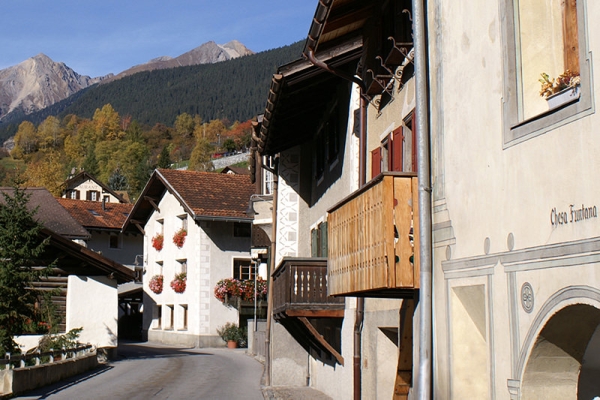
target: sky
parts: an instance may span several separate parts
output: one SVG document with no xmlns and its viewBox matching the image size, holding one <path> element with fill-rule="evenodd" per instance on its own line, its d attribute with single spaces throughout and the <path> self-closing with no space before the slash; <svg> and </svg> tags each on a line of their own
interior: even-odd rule
<svg viewBox="0 0 600 400">
<path fill-rule="evenodd" d="M 62 62 L 79 74 L 94 77 L 121 72 L 131 67 L 161 56 L 175 57 L 209 41 L 224 44 L 232 40 L 238 40 L 255 53 L 287 45 L 306 38 L 319 0 L 93 0 L 0 0 L 0 70 L 17 64 L 40 53 L 44 53 L 56 62 Z"/>
</svg>

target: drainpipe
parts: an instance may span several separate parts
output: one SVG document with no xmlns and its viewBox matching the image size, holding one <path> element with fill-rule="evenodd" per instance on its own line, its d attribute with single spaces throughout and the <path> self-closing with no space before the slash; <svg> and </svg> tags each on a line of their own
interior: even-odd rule
<svg viewBox="0 0 600 400">
<path fill-rule="evenodd" d="M 420 329 L 418 335 L 419 340 L 418 359 L 418 373 L 416 387 L 417 399 L 422 400 L 432 399 L 432 235 L 431 194 L 429 124 L 428 74 L 426 32 L 425 27 L 426 23 L 425 0 L 412 0 L 415 56 L 416 100 L 417 150 L 418 170 L 419 242 L 420 270 L 419 315 Z"/>
<path fill-rule="evenodd" d="M 314 65 L 345 80 L 349 81 L 358 85 L 360 89 L 360 122 L 359 145 L 360 156 L 359 167 L 359 186 L 363 187 L 366 182 L 366 124 L 366 120 L 367 102 L 363 95 L 366 90 L 364 82 L 357 76 L 348 74 L 343 71 L 333 68 L 316 58 L 314 54 L 314 49 L 309 48 L 306 54 L 309 61 Z M 360 297 L 357 300 L 355 316 L 353 348 L 354 346 L 353 359 L 353 396 L 354 400 L 360 400 L 362 392 L 362 372 L 361 368 L 362 360 L 362 331 L 364 319 L 364 298 Z"/>
<path fill-rule="evenodd" d="M 278 158 L 276 158 L 273 174 L 273 195 L 272 218 L 272 225 L 269 266 L 268 277 L 267 319 L 265 337 L 265 386 L 271 387 L 272 366 L 270 340 L 271 338 L 272 313 L 273 305 L 273 285 L 272 274 L 275 270 L 276 248 L 277 225 L 278 171 Z"/>
</svg>

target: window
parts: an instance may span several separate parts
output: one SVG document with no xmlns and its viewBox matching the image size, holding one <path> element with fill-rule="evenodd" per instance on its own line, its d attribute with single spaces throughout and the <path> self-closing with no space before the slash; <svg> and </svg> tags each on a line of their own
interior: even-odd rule
<svg viewBox="0 0 600 400">
<path fill-rule="evenodd" d="M 188 225 L 187 214 L 182 214 L 184 215 L 179 215 L 178 217 L 181 221 L 181 229 L 188 230 Z"/>
<path fill-rule="evenodd" d="M 404 119 L 402 125 L 395 129 L 388 135 L 384 137 L 379 147 L 371 151 L 371 178 L 374 178 L 382 172 L 391 171 L 416 172 L 416 140 L 412 120 L 414 113 L 412 113 Z"/>
<path fill-rule="evenodd" d="M 591 92 L 590 67 L 585 36 L 585 14 L 582 0 L 504 0 L 506 7 L 500 7 L 507 12 L 506 17 L 502 19 L 507 21 L 505 41 L 509 56 L 505 58 L 505 75 L 507 80 L 503 94 L 504 144 L 507 147 L 591 113 Z M 551 80 L 567 71 L 578 74 L 581 83 L 577 94 L 572 92 L 566 101 L 554 106 L 540 95 L 542 73 L 548 74 Z"/>
<path fill-rule="evenodd" d="M 103 196 L 103 200 L 105 203 L 109 203 L 110 201 L 110 196 L 106 195 Z"/>
<path fill-rule="evenodd" d="M 180 264 L 180 273 L 186 273 L 187 275 L 187 259 L 180 259 L 182 260 L 177 260 Z"/>
<path fill-rule="evenodd" d="M 256 266 L 251 260 L 247 259 L 234 259 L 234 269 L 233 278 L 241 280 L 251 280 L 255 278 L 256 272 Z"/>
<path fill-rule="evenodd" d="M 87 191 L 86 194 L 86 200 L 91 201 L 99 201 L 100 195 L 101 194 L 97 191 Z"/>
<path fill-rule="evenodd" d="M 156 317 L 157 323 L 156 328 L 161 328 L 162 326 L 162 306 L 160 305 L 156 305 Z"/>
<path fill-rule="evenodd" d="M 251 235 L 251 224 L 249 223 L 234 222 L 234 237 L 250 237 Z"/>
<path fill-rule="evenodd" d="M 80 198 L 80 191 L 78 190 L 72 190 L 71 192 L 70 190 L 69 196 L 71 199 L 75 199 L 79 200 Z"/>
<path fill-rule="evenodd" d="M 181 305 L 182 317 L 182 325 L 181 329 L 186 330 L 187 330 L 188 326 L 188 306 L 186 303 L 185 305 Z"/>
<path fill-rule="evenodd" d="M 311 230 L 311 257 L 327 257 L 328 253 L 327 222 L 325 221 L 318 224 L 315 228 Z"/>
<path fill-rule="evenodd" d="M 273 173 L 263 168 L 263 183 L 262 194 L 273 194 L 273 183 L 274 177 Z M 275 167 L 275 162 L 274 157 L 268 156 L 264 156 L 262 161 L 264 165 L 272 169 L 276 168 Z"/>
<path fill-rule="evenodd" d="M 174 305 L 167 305 L 167 311 L 169 315 L 167 316 L 169 321 L 169 325 L 165 328 L 169 329 L 173 329 L 174 325 Z"/>
<path fill-rule="evenodd" d="M 340 143 L 338 122 L 339 114 L 337 104 L 333 104 L 330 109 L 326 114 L 328 118 L 323 122 L 322 122 L 318 133 L 315 139 L 315 149 L 316 153 L 315 158 L 315 175 L 317 179 L 321 178 L 324 174 L 326 165 L 331 165 L 336 162 L 339 151 Z"/>
<path fill-rule="evenodd" d="M 120 241 L 120 235 L 118 234 L 111 233 L 109 237 L 109 248 L 113 249 L 117 249 L 121 248 Z"/>
</svg>

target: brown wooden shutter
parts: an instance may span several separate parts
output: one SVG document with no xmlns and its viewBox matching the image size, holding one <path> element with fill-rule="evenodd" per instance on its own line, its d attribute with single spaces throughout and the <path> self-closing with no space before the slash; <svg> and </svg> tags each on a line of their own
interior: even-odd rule
<svg viewBox="0 0 600 400">
<path fill-rule="evenodd" d="M 377 148 L 371 152 L 372 160 L 372 164 L 371 168 L 372 170 L 372 174 L 371 178 L 375 177 L 381 173 L 381 148 Z"/>
<path fill-rule="evenodd" d="M 391 150 L 390 159 L 391 157 L 391 162 L 390 171 L 403 171 L 403 127 L 400 127 L 393 131 L 391 137 L 392 139 L 390 148 Z"/>
<path fill-rule="evenodd" d="M 569 70 L 572 72 L 579 74 L 580 70 L 579 57 L 579 49 L 577 15 L 577 0 L 566 0 L 562 3 L 563 21 L 564 51 L 564 60 L 565 70 Z"/>
<path fill-rule="evenodd" d="M 75 190 L 76 195 L 76 199 L 79 200 L 80 200 L 80 192 L 79 190 Z"/>
</svg>

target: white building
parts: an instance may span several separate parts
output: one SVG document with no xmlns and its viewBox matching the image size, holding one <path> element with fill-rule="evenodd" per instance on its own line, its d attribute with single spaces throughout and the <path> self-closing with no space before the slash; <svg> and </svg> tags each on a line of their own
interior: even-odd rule
<svg viewBox="0 0 600 400">
<path fill-rule="evenodd" d="M 143 332 L 150 341 L 201 347 L 208 347 L 225 345 L 217 333 L 218 328 L 228 322 L 240 322 L 237 310 L 227 307 L 214 297 L 214 288 L 219 280 L 245 273 L 252 267 L 250 255 L 250 219 L 245 213 L 254 188 L 247 175 L 239 175 L 160 169 L 154 172 L 124 225 L 124 231 L 139 230 L 144 233 L 144 314 Z M 177 274 L 186 273 L 186 287 L 182 294 L 175 292 L 170 284 Z M 153 292 L 148 284 L 154 276 L 163 276 L 163 287 L 160 293 Z M 174 234 L 183 229 L 187 232 L 183 245 L 179 249 L 173 241 Z M 163 238 L 162 248 L 153 245 L 153 241 L 160 234 Z"/>
</svg>

